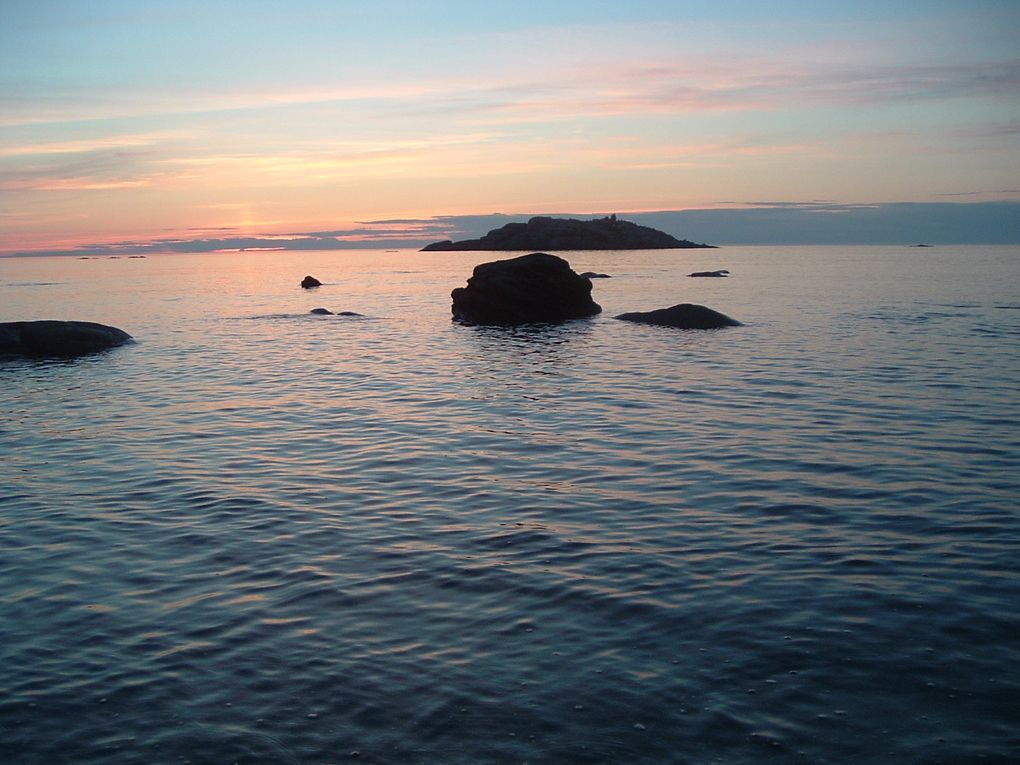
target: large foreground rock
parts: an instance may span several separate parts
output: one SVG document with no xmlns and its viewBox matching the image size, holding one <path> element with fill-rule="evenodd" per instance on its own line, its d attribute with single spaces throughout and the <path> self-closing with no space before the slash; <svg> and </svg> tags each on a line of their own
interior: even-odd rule
<svg viewBox="0 0 1020 765">
<path fill-rule="evenodd" d="M 525 223 L 510 223 L 489 232 L 479 239 L 435 242 L 424 247 L 422 251 L 457 251 L 602 250 L 668 249 L 683 248 L 709 248 L 713 246 L 679 239 L 656 229 L 617 219 L 615 215 L 593 220 L 584 220 L 543 216 L 533 217 Z"/>
<path fill-rule="evenodd" d="M 695 304 L 679 304 L 671 307 L 647 312 L 636 312 L 626 313 L 613 317 L 620 320 L 686 329 L 712 329 L 736 326 L 741 326 L 741 323 L 725 315 L 707 307 Z"/>
<path fill-rule="evenodd" d="M 117 328 L 91 322 L 44 320 L 0 323 L 0 355 L 15 355 L 39 357 L 73 357 L 105 350 L 132 341 L 132 337 L 126 332 Z"/>
<path fill-rule="evenodd" d="M 556 256 L 544 253 L 533 253 L 511 259 L 484 263 L 475 267 L 466 287 L 456 288 L 451 293 L 453 319 L 468 323 L 490 325 L 512 325 L 543 322 L 555 322 L 592 316 L 601 312 L 601 307 L 591 299 L 592 283 L 572 270 L 568 262 Z"/>
</svg>

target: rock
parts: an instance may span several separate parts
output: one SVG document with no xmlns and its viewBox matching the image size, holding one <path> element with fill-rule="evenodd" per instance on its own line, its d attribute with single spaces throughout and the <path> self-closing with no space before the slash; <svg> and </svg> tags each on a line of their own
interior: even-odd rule
<svg viewBox="0 0 1020 765">
<path fill-rule="evenodd" d="M 307 275 L 302 281 L 300 286 L 305 289 L 315 288 L 321 286 L 321 282 L 313 276 Z"/>
<path fill-rule="evenodd" d="M 540 216 L 531 218 L 527 223 L 511 223 L 489 232 L 480 239 L 453 241 L 447 240 L 426 245 L 422 251 L 467 251 L 471 250 L 490 251 L 541 250 L 617 250 L 695 248 L 709 248 L 713 246 L 679 239 L 661 231 L 627 221 L 619 220 L 613 216 L 588 221 Z"/>
<path fill-rule="evenodd" d="M 593 279 L 600 278 L 598 279 L 607 278 L 612 278 L 608 274 L 592 272 L 588 271 L 590 272 L 585 272 L 579 275 L 583 278 Z"/>
<path fill-rule="evenodd" d="M 555 322 L 592 316 L 601 312 L 601 307 L 591 299 L 592 283 L 574 272 L 568 262 L 556 256 L 544 253 L 532 253 L 515 258 L 484 263 L 475 267 L 466 287 L 456 288 L 451 293 L 453 319 L 467 323 L 490 325 L 512 325 L 543 322 Z"/>
<path fill-rule="evenodd" d="M 712 329 L 736 326 L 741 326 L 741 323 L 725 315 L 704 306 L 693 304 L 679 304 L 671 307 L 647 312 L 636 312 L 626 313 L 613 317 L 620 320 L 686 329 Z"/>
<path fill-rule="evenodd" d="M 117 328 L 90 322 L 45 320 L 36 321 L 0 323 L 0 355 L 12 355 L 42 357 L 74 357 L 112 348 L 134 340 L 129 334 Z"/>
<path fill-rule="evenodd" d="M 350 311 L 341 311 L 335 313 L 325 308 L 315 308 L 310 311 L 309 314 L 323 315 L 353 317 L 360 317 L 362 314 Z"/>
<path fill-rule="evenodd" d="M 730 273 L 727 269 L 722 269 L 721 270 L 694 272 L 687 275 L 690 277 L 728 277 Z"/>
</svg>

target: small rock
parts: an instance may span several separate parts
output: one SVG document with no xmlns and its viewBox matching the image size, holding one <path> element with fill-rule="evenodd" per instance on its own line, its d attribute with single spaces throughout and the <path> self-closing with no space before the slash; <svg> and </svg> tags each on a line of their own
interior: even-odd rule
<svg viewBox="0 0 1020 765">
<path fill-rule="evenodd" d="M 668 308 L 660 309 L 647 312 L 631 312 L 618 315 L 614 318 L 621 320 L 639 323 L 665 326 L 684 329 L 714 329 L 726 327 L 740 326 L 740 322 L 704 306 L 693 304 L 679 304 Z"/>
<path fill-rule="evenodd" d="M 324 315 L 334 315 L 333 312 L 325 308 L 315 308 L 310 311 L 311 314 Z"/>
<path fill-rule="evenodd" d="M 307 275 L 302 281 L 300 286 L 305 289 L 315 288 L 321 286 L 321 282 L 317 279 L 311 275 Z"/>
</svg>

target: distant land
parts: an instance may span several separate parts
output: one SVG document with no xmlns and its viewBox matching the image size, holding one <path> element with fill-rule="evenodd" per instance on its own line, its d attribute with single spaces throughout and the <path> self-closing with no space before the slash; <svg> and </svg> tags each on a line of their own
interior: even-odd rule
<svg viewBox="0 0 1020 765">
<path fill-rule="evenodd" d="M 435 242 L 424 247 L 422 251 L 445 251 L 612 250 L 707 248 L 712 246 L 679 239 L 656 229 L 620 219 L 613 215 L 591 220 L 542 216 L 531 217 L 527 222 L 512 222 L 490 231 L 480 238 L 457 241 L 446 240 Z"/>
<path fill-rule="evenodd" d="M 843 204 L 820 202 L 756 202 L 743 207 L 621 213 L 629 220 L 676 235 L 688 236 L 720 246 L 753 245 L 898 245 L 931 244 L 1020 245 L 1020 201 L 975 202 Z M 446 224 L 455 227 L 454 236 L 472 237 L 506 223 L 527 220 L 527 215 L 494 214 L 490 215 L 440 217 L 428 221 L 433 224 Z M 558 213 L 564 217 L 589 217 L 593 215 Z"/>
<path fill-rule="evenodd" d="M 652 227 L 673 236 L 687 236 L 719 246 L 758 245 L 959 245 L 1020 245 L 1020 201 L 846 204 L 821 201 L 805 202 L 764 201 L 720 208 L 618 213 L 638 225 Z M 515 214 L 453 215 L 364 221 L 344 229 L 280 233 L 256 233 L 228 227 L 208 231 L 207 235 L 178 238 L 165 236 L 146 240 L 93 242 L 69 249 L 22 251 L 0 244 L 0 256 L 54 255 L 88 257 L 135 255 L 165 252 L 192 253 L 268 249 L 289 251 L 391 248 L 417 249 L 441 239 L 457 240 L 478 238 L 509 223 L 527 223 L 537 212 Z M 556 217 L 588 219 L 608 214 L 603 212 L 573 213 L 556 212 Z"/>
</svg>

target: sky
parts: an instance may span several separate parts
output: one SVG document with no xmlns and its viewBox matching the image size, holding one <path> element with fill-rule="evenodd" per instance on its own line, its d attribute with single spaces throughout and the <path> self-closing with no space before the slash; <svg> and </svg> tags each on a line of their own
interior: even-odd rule
<svg viewBox="0 0 1020 765">
<path fill-rule="evenodd" d="M 793 210 L 817 216 L 835 211 L 944 209 L 945 204 L 972 205 L 1016 219 L 1020 208 L 1020 3 L 1015 0 L 742 2 L 517 0 L 512 4 L 463 0 L 179 0 L 157 4 L 132 0 L 0 0 L 0 254 L 284 247 L 381 246 L 481 234 L 469 225 L 497 214 L 616 214 L 688 213 L 664 219 L 688 226 L 702 219 L 691 211 L 725 211 L 730 220 L 774 212 L 781 232 L 799 242 Z M 670 230 L 674 235 L 704 241 L 710 232 Z"/>
</svg>

